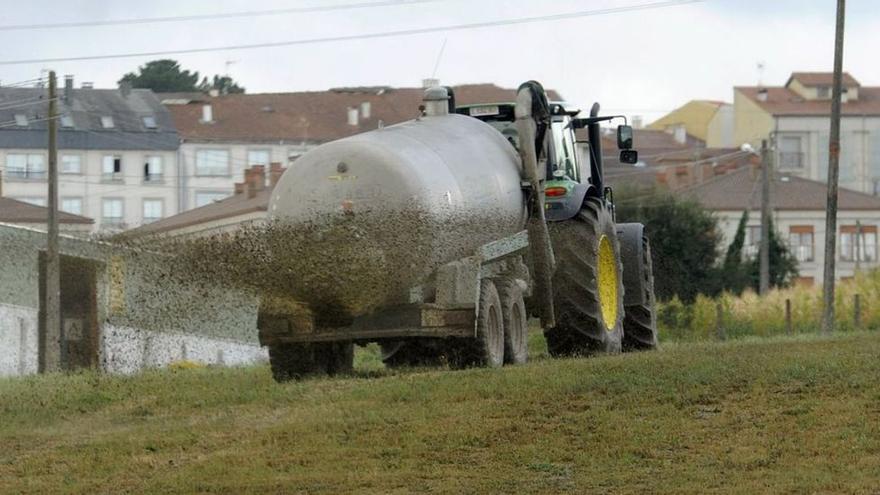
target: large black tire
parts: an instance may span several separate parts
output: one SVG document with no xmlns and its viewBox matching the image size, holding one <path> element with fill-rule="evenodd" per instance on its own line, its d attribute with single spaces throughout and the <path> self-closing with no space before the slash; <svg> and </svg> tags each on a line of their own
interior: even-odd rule
<svg viewBox="0 0 880 495">
<path fill-rule="evenodd" d="M 351 373 L 353 366 L 353 344 L 344 342 L 332 343 L 275 344 L 269 347 L 269 356 L 272 375 L 276 381 L 281 382 L 304 378 L 311 375 L 327 374 L 331 375 Z"/>
<path fill-rule="evenodd" d="M 476 338 L 461 338 L 453 339 L 447 349 L 448 358 L 451 364 L 457 367 L 501 367 L 504 362 L 504 332 L 500 298 L 494 283 L 488 279 L 483 279 L 481 283 L 478 309 Z"/>
<path fill-rule="evenodd" d="M 515 280 L 509 279 L 502 279 L 495 282 L 498 291 L 500 300 L 504 335 L 504 364 L 523 364 L 527 362 L 528 356 L 528 322 L 522 290 Z"/>
<path fill-rule="evenodd" d="M 658 344 L 654 286 L 653 267 L 649 241 L 647 237 L 643 237 L 642 258 L 644 278 L 645 302 L 640 305 L 630 305 L 625 307 L 624 330 L 623 349 L 627 351 L 656 349 Z"/>
<path fill-rule="evenodd" d="M 622 267 L 619 244 L 611 211 L 598 200 L 588 199 L 579 213 L 571 220 L 552 223 L 550 231 L 556 262 L 556 268 L 553 278 L 553 287 L 557 326 L 545 331 L 549 354 L 554 357 L 620 352 L 622 347 L 624 310 L 623 303 Z M 600 258 L 605 260 L 605 264 L 600 268 Z"/>
</svg>

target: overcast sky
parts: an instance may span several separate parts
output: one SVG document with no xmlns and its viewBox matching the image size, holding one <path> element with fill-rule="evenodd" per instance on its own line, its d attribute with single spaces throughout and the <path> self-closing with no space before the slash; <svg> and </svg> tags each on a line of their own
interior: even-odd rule
<svg viewBox="0 0 880 495">
<path fill-rule="evenodd" d="M 692 4 L 539 23 L 376 39 L 261 49 L 173 55 L 185 68 L 211 74 L 228 72 L 251 92 L 315 91 L 339 86 L 370 85 L 415 86 L 432 74 L 442 45 L 447 41 L 435 75 L 446 84 L 490 82 L 512 87 L 527 79 L 536 79 L 583 107 L 600 100 L 605 110 L 654 118 L 692 98 L 732 100 L 732 86 L 758 83 L 757 63 L 764 62 L 763 83 L 780 86 L 794 70 L 831 71 L 836 0 L 709 0 Z M 438 0 L 425 3 L 306 14 L 138 25 L 0 31 L 0 61 L 191 48 L 315 38 L 459 24 L 652 3 L 658 0 Z M 186 15 L 355 3 L 359 0 L 150 0 L 0 0 L 0 25 Z M 880 85 L 880 66 L 876 50 L 880 47 L 880 9 L 877 0 L 848 0 L 845 66 L 863 85 Z M 112 60 L 13 65 L 0 65 L 0 82 L 9 83 L 39 76 L 41 69 L 52 68 L 60 74 L 74 74 L 78 82 L 93 81 L 97 87 L 113 87 L 120 77 L 151 58 L 125 58 Z"/>
</svg>

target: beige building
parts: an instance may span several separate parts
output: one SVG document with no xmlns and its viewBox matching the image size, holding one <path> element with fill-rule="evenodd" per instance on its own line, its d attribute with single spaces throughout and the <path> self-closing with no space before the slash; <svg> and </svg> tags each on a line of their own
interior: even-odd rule
<svg viewBox="0 0 880 495">
<path fill-rule="evenodd" d="M 774 225 L 781 239 L 787 239 L 789 248 L 799 261 L 800 282 L 811 284 L 822 280 L 824 262 L 826 185 L 820 182 L 784 174 L 777 174 L 771 185 L 771 205 Z M 757 256 L 760 239 L 760 169 L 756 166 L 742 168 L 681 191 L 682 195 L 694 199 L 716 214 L 723 237 L 722 245 L 725 249 L 732 242 L 744 211 L 750 211 L 747 227 L 745 252 L 747 256 Z M 857 269 L 878 268 L 878 227 L 880 223 L 880 197 L 845 189 L 840 189 L 839 194 L 836 277 L 844 279 L 852 276 Z"/>
<path fill-rule="evenodd" d="M 728 103 L 712 100 L 692 100 L 647 126 L 648 129 L 664 131 L 673 135 L 680 142 L 684 143 L 687 136 L 691 136 L 704 142 L 707 147 L 714 148 L 727 148 L 735 146 L 733 133 L 734 121 L 733 106 Z"/>
<path fill-rule="evenodd" d="M 775 163 L 779 171 L 794 176 L 821 181 L 827 181 L 832 74 L 795 72 L 783 87 L 734 87 L 734 139 L 737 144 L 748 143 L 757 149 L 765 138 L 774 144 Z M 863 87 L 851 74 L 845 73 L 843 80 L 840 169 L 839 179 L 842 187 L 871 194 L 880 194 L 880 87 Z"/>
</svg>

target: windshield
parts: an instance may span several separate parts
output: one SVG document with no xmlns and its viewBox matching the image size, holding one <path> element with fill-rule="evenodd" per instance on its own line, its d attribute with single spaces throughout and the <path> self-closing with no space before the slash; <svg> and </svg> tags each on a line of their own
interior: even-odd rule
<svg viewBox="0 0 880 495">
<path fill-rule="evenodd" d="M 580 181 L 577 164 L 575 144 L 571 130 L 568 126 L 569 118 L 552 122 L 551 127 L 555 153 L 555 158 L 554 162 L 555 166 L 554 171 L 563 171 L 566 178 L 576 181 Z"/>
</svg>

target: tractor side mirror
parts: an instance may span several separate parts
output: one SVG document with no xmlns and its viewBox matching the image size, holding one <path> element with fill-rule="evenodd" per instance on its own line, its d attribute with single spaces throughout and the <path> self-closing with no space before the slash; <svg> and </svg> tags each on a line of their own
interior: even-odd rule
<svg viewBox="0 0 880 495">
<path fill-rule="evenodd" d="M 631 150 L 633 146 L 633 130 L 631 126 L 627 125 L 619 125 L 617 129 L 617 145 L 620 150 Z"/>
<path fill-rule="evenodd" d="M 638 153 L 636 150 L 628 149 L 624 149 L 620 151 L 619 160 L 622 163 L 630 164 L 634 164 L 638 163 Z"/>
</svg>

